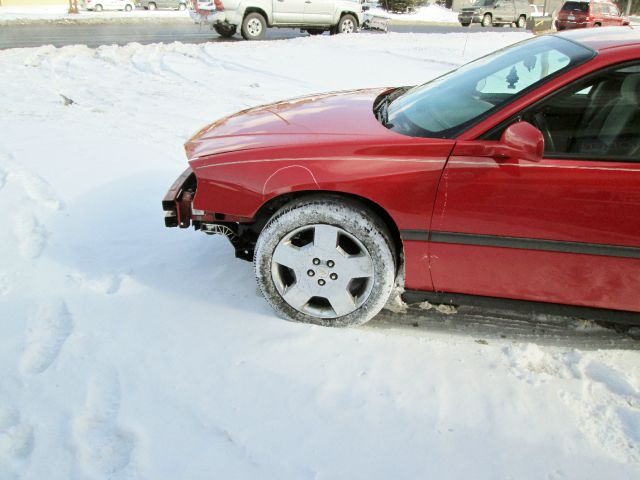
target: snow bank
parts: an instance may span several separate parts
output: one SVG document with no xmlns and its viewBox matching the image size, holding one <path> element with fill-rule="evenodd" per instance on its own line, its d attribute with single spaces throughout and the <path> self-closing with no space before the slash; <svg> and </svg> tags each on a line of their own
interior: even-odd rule
<svg viewBox="0 0 640 480">
<path fill-rule="evenodd" d="M 109 11 L 97 12 L 82 10 L 77 14 L 69 14 L 67 6 L 42 6 L 40 7 L 0 7 L 0 24 L 9 22 L 16 23 L 35 21 L 62 21 L 73 22 L 78 21 L 94 23 L 112 22 L 149 21 L 177 20 L 182 19 L 191 21 L 187 11 L 169 10 L 160 10 L 150 11 L 142 9 L 137 9 L 130 12 L 120 11 Z"/>
<path fill-rule="evenodd" d="M 148 45 L 1 50 L 0 161 L 0 255 L 0 478 L 75 479 L 365 479 L 628 479 L 640 476 L 640 356 L 637 351 L 594 351 L 512 342 L 508 332 L 478 339 L 472 330 L 454 333 L 455 315 L 449 315 L 438 332 L 374 323 L 361 329 L 339 330 L 288 323 L 277 318 L 257 292 L 251 265 L 235 259 L 227 241 L 190 231 L 164 229 L 159 200 L 186 164 L 181 143 L 206 123 L 240 109 L 307 93 L 368 86 L 403 85 L 425 81 L 471 58 L 527 37 L 527 33 L 483 33 L 436 35 L 402 34 L 307 37 L 275 42 Z M 75 102 L 66 106 L 61 93 Z"/>
<path fill-rule="evenodd" d="M 425 7 L 418 8 L 414 13 L 398 14 L 390 13 L 383 9 L 378 7 L 370 9 L 369 12 L 375 15 L 390 18 L 397 21 L 435 23 L 451 23 L 458 24 L 458 13 L 441 6 L 433 4 Z"/>
</svg>

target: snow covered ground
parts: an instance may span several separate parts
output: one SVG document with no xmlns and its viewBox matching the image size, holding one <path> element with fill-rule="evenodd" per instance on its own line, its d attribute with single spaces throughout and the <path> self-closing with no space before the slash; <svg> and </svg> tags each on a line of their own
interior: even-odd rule
<svg viewBox="0 0 640 480">
<path fill-rule="evenodd" d="M 421 330 L 378 320 L 362 328 L 340 330 L 294 324 L 277 319 L 257 292 L 251 264 L 235 259 L 225 239 L 163 227 L 160 198 L 186 164 L 181 143 L 204 124 L 240 109 L 288 97 L 329 90 L 420 83 L 487 51 L 528 37 L 526 33 L 483 33 L 437 35 L 404 34 L 307 37 L 273 42 L 149 45 L 0 50 L 0 133 L 0 339 L 0 479 L 340 479 L 631 479 L 640 476 L 640 352 L 633 350 L 579 350 L 569 345 L 517 342 L 498 336 L 479 338 L 463 329 Z"/>
</svg>

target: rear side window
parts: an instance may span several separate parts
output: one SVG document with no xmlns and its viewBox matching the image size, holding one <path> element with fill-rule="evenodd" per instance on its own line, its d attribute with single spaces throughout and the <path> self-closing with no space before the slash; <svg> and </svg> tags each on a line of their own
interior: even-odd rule
<svg viewBox="0 0 640 480">
<path fill-rule="evenodd" d="M 589 3 L 585 2 L 584 2 L 568 1 L 570 2 L 565 2 L 565 3 L 562 8 L 562 10 L 573 11 L 575 11 L 587 13 L 589 10 Z"/>
</svg>

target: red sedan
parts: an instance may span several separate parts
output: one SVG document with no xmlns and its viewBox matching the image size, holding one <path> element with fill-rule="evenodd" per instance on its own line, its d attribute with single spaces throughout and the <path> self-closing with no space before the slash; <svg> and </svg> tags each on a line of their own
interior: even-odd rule
<svg viewBox="0 0 640 480">
<path fill-rule="evenodd" d="M 246 110 L 206 126 L 185 144 L 190 166 L 176 182 L 163 200 L 167 227 L 193 227 L 206 233 L 228 235 L 240 259 L 253 260 L 258 283 L 266 299 L 280 315 L 290 320 L 334 326 L 361 324 L 376 316 L 397 285 L 412 299 L 423 298 L 442 303 L 504 299 L 534 311 L 555 306 L 573 314 L 640 323 L 640 34 L 628 27 L 579 30 L 534 38 L 494 53 L 417 87 L 361 90 L 318 95 Z"/>
</svg>

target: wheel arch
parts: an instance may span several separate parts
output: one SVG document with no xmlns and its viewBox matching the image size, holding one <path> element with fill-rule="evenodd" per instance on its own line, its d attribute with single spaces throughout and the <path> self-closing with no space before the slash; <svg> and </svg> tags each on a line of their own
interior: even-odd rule
<svg viewBox="0 0 640 480">
<path fill-rule="evenodd" d="M 356 22 L 356 26 L 360 28 L 360 24 L 358 16 L 355 12 L 347 10 L 341 10 L 338 16 L 338 20 L 336 24 L 340 22 L 340 21 L 345 15 L 349 15 L 353 16 Z"/>
<path fill-rule="evenodd" d="M 264 9 L 260 7 L 251 5 L 253 6 L 246 6 L 242 14 L 242 21 L 244 21 L 245 17 L 251 13 L 258 13 L 263 16 L 267 24 L 267 27 L 271 27 L 273 24 L 272 18 L 268 15 Z"/>
<path fill-rule="evenodd" d="M 368 198 L 352 193 L 340 191 L 324 190 L 301 190 L 299 191 L 289 192 L 278 195 L 265 202 L 258 210 L 255 216 L 255 221 L 254 226 L 257 233 L 261 232 L 264 227 L 272 216 L 282 207 L 292 202 L 308 197 L 347 198 L 361 205 L 375 214 L 383 223 L 387 228 L 392 240 L 397 262 L 396 268 L 398 272 L 402 269 L 404 262 L 403 246 L 399 227 L 394 219 L 382 205 Z"/>
</svg>

